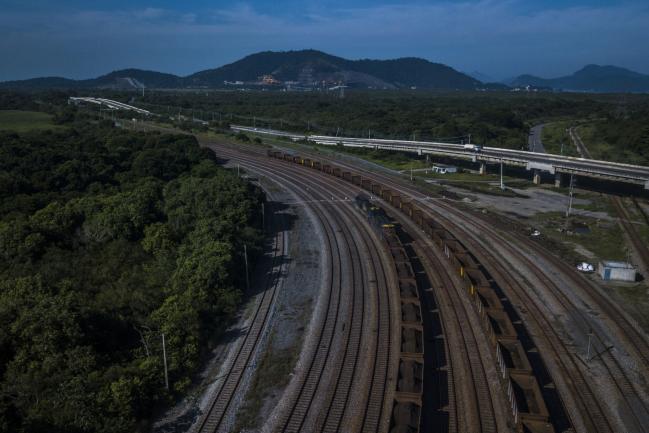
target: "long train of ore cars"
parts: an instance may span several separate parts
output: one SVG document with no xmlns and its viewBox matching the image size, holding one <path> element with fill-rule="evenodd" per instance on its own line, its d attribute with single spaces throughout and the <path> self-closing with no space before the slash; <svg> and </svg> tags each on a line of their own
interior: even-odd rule
<svg viewBox="0 0 649 433">
<path fill-rule="evenodd" d="M 420 423 L 423 387 L 424 364 L 423 325 L 416 278 L 409 258 L 396 231 L 396 225 L 387 215 L 384 210 L 372 202 L 369 197 L 360 193 L 355 200 L 357 205 L 386 244 L 394 262 L 398 281 L 401 317 L 401 327 L 400 354 L 397 386 L 391 422 L 393 433 L 418 431 Z"/>
<path fill-rule="evenodd" d="M 411 200 L 383 185 L 333 164 L 269 149 L 268 156 L 306 166 L 343 179 L 363 188 L 398 209 L 412 220 L 434 241 L 457 271 L 462 279 L 465 290 L 480 317 L 499 368 L 503 389 L 509 401 L 518 432 L 543 433 L 555 433 L 540 387 L 517 329 L 512 322 L 512 313 L 502 305 L 508 300 L 497 289 L 493 280 L 487 277 L 476 257 L 464 248 L 463 244 L 437 222 L 428 216 Z M 400 377 L 405 379 L 399 381 L 394 405 L 391 431 L 417 431 L 412 428 L 417 426 L 421 405 L 423 357 L 423 341 L 421 329 L 421 314 L 412 269 L 397 237 L 391 224 L 385 224 L 382 230 L 389 249 L 395 259 L 399 279 L 403 318 L 402 333 Z M 411 417 L 404 419 L 403 412 L 416 413 L 416 420 Z M 419 408 L 413 411 L 412 404 Z M 402 383 L 406 388 L 400 389 Z"/>
</svg>

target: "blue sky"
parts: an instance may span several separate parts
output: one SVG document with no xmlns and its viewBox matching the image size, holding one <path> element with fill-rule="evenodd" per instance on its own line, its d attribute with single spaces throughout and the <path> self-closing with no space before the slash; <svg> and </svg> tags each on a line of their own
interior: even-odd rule
<svg viewBox="0 0 649 433">
<path fill-rule="evenodd" d="M 349 58 L 386 58 L 416 56 L 443 63 L 466 72 L 478 71 L 497 79 L 528 73 L 549 77 L 568 74 L 588 63 L 613 64 L 649 74 L 649 2 L 636 0 L 618 2 L 601 0 L 555 1 L 505 0 L 427 1 L 312 0 L 190 1 L 162 1 L 0 0 L 0 80 L 54 75 L 75 78 L 88 78 L 118 69 L 133 67 L 163 71 L 182 75 L 232 62 L 245 55 L 259 51 L 312 48 Z"/>
</svg>

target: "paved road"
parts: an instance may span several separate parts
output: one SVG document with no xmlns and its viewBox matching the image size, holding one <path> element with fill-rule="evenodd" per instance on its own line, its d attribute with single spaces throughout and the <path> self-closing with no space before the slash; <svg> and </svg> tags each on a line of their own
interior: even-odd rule
<svg viewBox="0 0 649 433">
<path fill-rule="evenodd" d="M 530 133 L 528 137 L 528 150 L 532 152 L 542 153 L 546 153 L 545 149 L 542 142 L 542 131 L 545 125 L 546 124 L 540 124 L 535 126 L 530 129 Z"/>
</svg>

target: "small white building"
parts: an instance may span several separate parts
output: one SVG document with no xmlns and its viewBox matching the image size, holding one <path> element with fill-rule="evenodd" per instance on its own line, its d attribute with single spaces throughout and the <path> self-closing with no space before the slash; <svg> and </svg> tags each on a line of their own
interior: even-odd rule
<svg viewBox="0 0 649 433">
<path fill-rule="evenodd" d="M 615 261 L 600 261 L 598 265 L 598 273 L 603 280 L 607 281 L 611 280 L 620 281 L 627 281 L 634 282 L 636 279 L 636 270 L 631 263 Z"/>
<path fill-rule="evenodd" d="M 443 164 L 436 164 L 432 166 L 432 172 L 442 174 L 453 173 L 457 173 L 457 167 L 455 166 Z"/>
</svg>

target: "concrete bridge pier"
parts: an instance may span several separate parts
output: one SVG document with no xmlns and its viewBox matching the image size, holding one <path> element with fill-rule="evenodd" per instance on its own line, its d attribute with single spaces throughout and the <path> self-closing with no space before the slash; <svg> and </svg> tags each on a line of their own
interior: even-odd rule
<svg viewBox="0 0 649 433">
<path fill-rule="evenodd" d="M 480 175 L 484 175 L 487 174 L 487 166 L 486 162 L 481 162 L 480 165 L 479 173 Z"/>
<path fill-rule="evenodd" d="M 555 187 L 559 188 L 562 186 L 563 182 L 563 177 L 561 173 L 555 173 Z"/>
<path fill-rule="evenodd" d="M 541 184 L 541 175 L 539 170 L 534 170 L 533 173 L 533 182 L 536 186 L 537 185 Z"/>
</svg>

